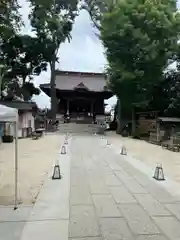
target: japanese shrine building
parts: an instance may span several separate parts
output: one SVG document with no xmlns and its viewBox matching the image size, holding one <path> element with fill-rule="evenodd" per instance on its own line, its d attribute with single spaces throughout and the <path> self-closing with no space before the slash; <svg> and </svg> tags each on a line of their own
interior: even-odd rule
<svg viewBox="0 0 180 240">
<path fill-rule="evenodd" d="M 112 92 L 107 89 L 106 80 L 105 75 L 101 73 L 74 72 L 66 71 L 62 71 L 56 70 L 56 77 L 55 84 L 57 100 L 57 115 L 64 115 L 66 114 L 70 116 L 70 118 L 75 120 L 80 119 L 87 119 L 92 120 L 93 114 L 96 114 L 96 119 L 104 117 L 105 107 L 104 100 L 113 96 Z M 50 84 L 43 84 L 39 86 L 43 92 L 50 96 Z"/>
</svg>

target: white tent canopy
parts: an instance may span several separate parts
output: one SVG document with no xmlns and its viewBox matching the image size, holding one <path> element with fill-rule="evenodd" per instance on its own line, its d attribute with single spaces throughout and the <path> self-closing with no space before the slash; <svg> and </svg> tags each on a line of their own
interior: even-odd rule
<svg viewBox="0 0 180 240">
<path fill-rule="evenodd" d="M 17 209 L 17 203 L 18 181 L 18 140 L 17 133 L 18 135 L 17 131 L 18 121 L 18 110 L 16 109 L 7 107 L 3 105 L 0 105 L 0 122 L 12 122 L 14 124 L 15 130 L 15 197 L 14 210 Z"/>
<path fill-rule="evenodd" d="M 17 122 L 18 120 L 18 110 L 13 108 L 7 107 L 3 105 L 0 105 L 0 122 Z"/>
</svg>

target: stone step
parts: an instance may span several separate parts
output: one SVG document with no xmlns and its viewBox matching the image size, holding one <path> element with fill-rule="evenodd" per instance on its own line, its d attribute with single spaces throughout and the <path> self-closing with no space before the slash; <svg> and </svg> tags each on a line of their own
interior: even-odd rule
<svg viewBox="0 0 180 240">
<path fill-rule="evenodd" d="M 95 132 L 97 132 L 98 126 L 93 124 L 82 124 L 71 123 L 67 124 L 60 124 L 58 130 L 59 128 L 59 132 L 64 133 L 68 132 L 75 133 L 83 133 L 83 132 L 87 133 L 91 133 L 91 134 Z"/>
</svg>

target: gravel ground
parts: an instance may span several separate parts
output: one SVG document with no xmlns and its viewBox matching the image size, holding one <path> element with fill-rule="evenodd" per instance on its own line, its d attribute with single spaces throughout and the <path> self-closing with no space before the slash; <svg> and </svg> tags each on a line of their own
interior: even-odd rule
<svg viewBox="0 0 180 240">
<path fill-rule="evenodd" d="M 166 175 L 170 178 L 175 181 L 180 182 L 180 153 L 176 152 L 174 152 L 164 149 L 163 150 L 161 146 L 154 145 L 142 140 L 133 139 L 129 138 L 125 138 L 112 132 L 107 132 L 107 136 L 109 137 L 111 143 L 117 147 L 118 149 L 118 145 L 120 147 L 122 143 L 126 146 L 128 152 L 133 156 L 138 159 L 149 167 L 153 169 L 154 169 L 157 163 L 159 163 L 163 165 L 165 175 Z"/>
<path fill-rule="evenodd" d="M 25 204 L 31 204 L 35 202 L 41 186 L 47 174 L 50 170 L 52 166 L 59 151 L 61 142 L 63 141 L 64 137 L 60 135 L 50 134 L 44 136 L 38 140 L 26 139 L 20 139 L 18 142 L 19 151 L 18 152 L 19 157 L 18 162 L 19 166 L 18 177 L 19 181 L 18 182 L 18 202 Z M 2 143 L 0 146 L 0 205 L 9 205 L 13 204 L 14 198 L 14 143 Z"/>
</svg>

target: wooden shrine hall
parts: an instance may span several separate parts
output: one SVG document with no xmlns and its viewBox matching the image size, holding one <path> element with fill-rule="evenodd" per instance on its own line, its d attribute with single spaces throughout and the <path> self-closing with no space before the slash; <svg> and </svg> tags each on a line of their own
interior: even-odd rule
<svg viewBox="0 0 180 240">
<path fill-rule="evenodd" d="M 95 115 L 97 119 L 104 119 L 105 107 L 104 100 L 113 96 L 112 92 L 107 89 L 105 74 L 99 73 L 78 72 L 62 71 L 56 70 L 55 76 L 56 76 L 55 82 L 57 102 L 58 106 L 57 107 L 57 116 L 64 116 L 66 115 L 70 117 L 70 121 L 73 121 L 83 120 L 91 122 Z M 40 87 L 43 92 L 50 96 L 50 84 L 41 84 Z"/>
</svg>

